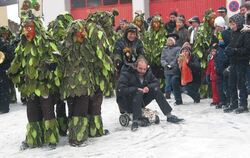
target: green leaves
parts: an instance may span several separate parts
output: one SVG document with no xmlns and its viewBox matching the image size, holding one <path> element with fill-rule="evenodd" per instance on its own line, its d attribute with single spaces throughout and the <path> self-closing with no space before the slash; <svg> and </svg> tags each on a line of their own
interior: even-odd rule
<svg viewBox="0 0 250 158">
<path fill-rule="evenodd" d="M 41 96 L 41 92 L 38 88 L 37 90 L 36 88 L 35 93 L 37 96 Z"/>
</svg>

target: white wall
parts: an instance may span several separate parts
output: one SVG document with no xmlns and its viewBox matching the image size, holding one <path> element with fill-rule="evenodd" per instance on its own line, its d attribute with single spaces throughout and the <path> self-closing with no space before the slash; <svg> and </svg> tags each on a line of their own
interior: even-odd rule
<svg viewBox="0 0 250 158">
<path fill-rule="evenodd" d="M 0 16 L 1 14 L 0 21 L 0 26 L 8 26 L 7 12 L 7 8 L 5 7 L 0 7 Z"/>
<path fill-rule="evenodd" d="M 145 18 L 146 20 L 149 16 L 149 0 L 132 0 L 132 5 L 133 17 L 136 15 L 133 13 L 138 12 L 145 13 Z"/>
<path fill-rule="evenodd" d="M 59 14 L 64 13 L 68 10 L 68 3 L 67 4 L 66 6 L 66 2 L 71 2 L 69 1 L 71 0 L 43 0 L 43 4 L 44 4 L 43 8 L 44 20 L 46 27 L 48 24 L 48 23 L 55 19 Z"/>
</svg>

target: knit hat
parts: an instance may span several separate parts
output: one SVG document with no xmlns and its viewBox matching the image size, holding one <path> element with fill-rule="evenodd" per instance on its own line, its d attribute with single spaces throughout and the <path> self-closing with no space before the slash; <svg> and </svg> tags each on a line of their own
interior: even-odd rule
<svg viewBox="0 0 250 158">
<path fill-rule="evenodd" d="M 233 16 L 229 18 L 229 22 L 235 22 L 237 26 L 237 30 L 241 30 L 243 27 L 244 22 L 245 24 L 245 20 L 244 16 L 243 16 L 240 14 L 237 14 L 233 15 Z"/>
<path fill-rule="evenodd" d="M 183 50 L 188 50 L 188 51 L 190 54 L 191 56 L 191 49 L 192 49 L 190 44 L 188 43 L 190 42 L 185 42 L 180 50 L 180 54 L 181 54 Z"/>
<path fill-rule="evenodd" d="M 228 27 L 226 25 L 226 23 L 223 17 L 219 16 L 220 17 L 215 18 L 214 24 L 215 28 L 217 26 L 224 28 Z"/>
</svg>

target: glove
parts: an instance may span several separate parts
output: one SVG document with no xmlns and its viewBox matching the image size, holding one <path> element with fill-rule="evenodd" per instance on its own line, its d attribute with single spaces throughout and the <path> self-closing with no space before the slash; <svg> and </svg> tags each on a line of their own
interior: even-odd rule
<svg viewBox="0 0 250 158">
<path fill-rule="evenodd" d="M 206 76 L 205 80 L 206 78 L 206 83 L 209 84 L 211 82 L 210 77 L 210 75 L 206 75 Z"/>
<path fill-rule="evenodd" d="M 172 66 L 170 65 L 166 65 L 167 69 L 171 70 L 172 68 Z"/>
<path fill-rule="evenodd" d="M 225 77 L 229 75 L 230 71 L 230 66 L 228 66 L 223 72 L 223 76 L 225 76 Z"/>
</svg>

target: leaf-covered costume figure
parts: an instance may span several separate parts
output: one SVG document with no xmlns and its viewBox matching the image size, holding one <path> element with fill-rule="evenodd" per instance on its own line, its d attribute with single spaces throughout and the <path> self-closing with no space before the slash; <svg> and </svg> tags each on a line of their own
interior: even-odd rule
<svg viewBox="0 0 250 158">
<path fill-rule="evenodd" d="M 94 33 L 96 31 L 89 32 L 86 22 L 82 20 L 75 20 L 71 25 L 68 30 L 67 35 L 63 43 L 62 53 L 64 60 L 64 67 L 61 68 L 63 76 L 62 81 L 64 83 L 60 88 L 60 94 L 62 94 L 67 100 L 69 108 L 69 115 L 70 119 L 69 126 L 69 142 L 72 146 L 76 146 L 80 145 L 88 138 L 89 134 L 89 120 L 91 114 L 94 113 L 99 112 L 102 100 L 102 94 L 100 90 L 106 90 L 104 86 L 105 81 L 104 80 L 109 78 L 104 78 L 105 76 L 108 77 L 109 73 L 112 69 L 111 64 L 106 61 L 109 57 L 101 48 L 98 44 L 93 42 L 99 41 L 98 37 L 103 37 L 103 32 L 99 36 L 95 33 L 96 41 L 91 41 L 88 37 L 89 35 Z M 101 93 L 101 97 L 95 95 Z M 106 64 L 106 67 L 102 64 Z"/>
<path fill-rule="evenodd" d="M 208 52 L 209 47 L 214 37 L 213 36 L 214 19 L 216 18 L 216 15 L 212 9 L 206 11 L 203 20 L 203 22 L 198 29 L 196 37 L 196 40 L 193 47 L 193 52 L 200 60 L 202 71 L 203 77 L 204 75 L 205 69 L 207 66 L 207 58 L 209 53 Z M 201 95 L 203 98 L 208 95 L 208 86 L 203 84 L 202 83 L 200 90 Z"/>
<path fill-rule="evenodd" d="M 56 84 L 59 80 L 59 76 L 54 71 L 57 64 L 57 57 L 53 52 L 57 49 L 54 43 L 50 42 L 47 37 L 45 30 L 40 19 L 34 17 L 32 18 L 23 18 L 20 36 L 21 40 L 18 45 L 15 51 L 15 57 L 8 72 L 13 81 L 21 93 L 26 96 L 28 100 L 27 105 L 27 113 L 28 121 L 26 138 L 21 147 L 25 149 L 29 147 L 32 148 L 41 146 L 45 143 L 54 148 L 59 140 L 58 128 L 58 124 L 55 118 L 54 110 L 53 95 L 57 88 Z"/>
<path fill-rule="evenodd" d="M 136 11 L 135 15 L 136 14 L 133 20 L 133 22 L 138 28 L 138 38 L 142 40 L 144 39 L 145 32 L 147 31 L 147 27 L 145 26 L 144 17 L 144 13 L 137 13 Z"/>
<path fill-rule="evenodd" d="M 68 13 L 64 14 L 61 14 L 56 17 L 56 19 L 49 23 L 48 28 L 48 34 L 51 39 L 54 40 L 59 52 L 61 52 L 63 40 L 67 34 L 67 29 L 69 25 L 73 22 L 73 17 Z M 65 136 L 67 135 L 68 123 L 68 119 L 66 114 L 66 110 L 64 101 L 60 98 L 59 90 L 58 89 L 58 93 L 55 97 L 56 101 L 56 113 L 57 119 L 59 126 L 59 133 L 61 136 Z M 61 60 L 60 64 L 64 64 Z M 60 58 L 59 58 L 60 60 L 62 59 Z"/>
<path fill-rule="evenodd" d="M 164 71 L 160 63 L 161 54 L 164 46 L 166 42 L 166 37 L 167 33 L 164 27 L 164 24 L 160 15 L 153 16 L 149 30 L 145 32 L 144 41 L 145 54 L 145 58 L 148 60 L 152 70 L 155 76 L 162 79 L 164 78 Z"/>
</svg>

